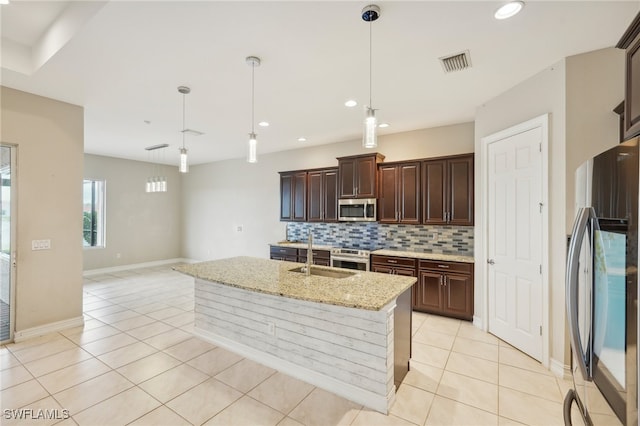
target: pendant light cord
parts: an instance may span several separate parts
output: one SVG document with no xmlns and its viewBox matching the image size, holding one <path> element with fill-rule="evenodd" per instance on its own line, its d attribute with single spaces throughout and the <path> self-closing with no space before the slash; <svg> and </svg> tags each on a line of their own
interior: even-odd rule
<svg viewBox="0 0 640 426">
<path fill-rule="evenodd" d="M 370 91 L 369 108 L 373 109 L 372 102 L 372 23 L 373 21 L 370 17 L 369 22 L 369 28 L 370 44 L 369 48 L 370 64 L 370 82 L 369 87 Z"/>
<path fill-rule="evenodd" d="M 187 94 L 183 93 L 183 124 L 182 135 L 183 147 L 181 148 L 185 149 L 185 130 L 186 126 L 185 121 L 186 114 L 185 113 L 186 95 Z"/>
<path fill-rule="evenodd" d="M 251 95 L 251 124 L 252 134 L 255 133 L 254 124 L 254 106 L 255 92 L 254 88 L 255 84 L 255 80 L 254 76 L 255 70 L 255 62 L 253 62 L 252 65 L 252 74 Z"/>
</svg>

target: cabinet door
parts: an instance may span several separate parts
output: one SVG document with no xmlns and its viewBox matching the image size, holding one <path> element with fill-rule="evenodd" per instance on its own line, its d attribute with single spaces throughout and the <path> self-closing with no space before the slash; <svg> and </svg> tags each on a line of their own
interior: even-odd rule
<svg viewBox="0 0 640 426">
<path fill-rule="evenodd" d="M 365 157 L 357 158 L 356 165 L 356 198 L 376 198 L 377 194 L 376 187 L 376 175 L 377 165 L 375 156 L 369 156 Z"/>
<path fill-rule="evenodd" d="M 356 185 L 356 163 L 355 159 L 345 159 L 339 161 L 339 198 L 356 198 L 356 193 L 355 189 Z"/>
<path fill-rule="evenodd" d="M 625 140 L 640 134 L 640 36 L 638 36 L 626 50 L 626 73 L 625 108 L 625 124 L 626 128 L 625 135 Z"/>
<path fill-rule="evenodd" d="M 419 224 L 421 220 L 420 215 L 420 163 L 416 163 L 399 164 L 398 169 L 399 180 L 398 189 L 398 198 L 397 205 L 399 223 L 415 224 Z"/>
<path fill-rule="evenodd" d="M 444 279 L 443 275 L 437 272 L 427 271 L 420 271 L 419 282 L 418 280 L 416 291 L 415 309 L 433 313 L 441 313 L 443 309 L 443 287 Z"/>
<path fill-rule="evenodd" d="M 472 277 L 465 275 L 446 275 L 444 278 L 445 282 L 444 289 L 445 293 L 444 298 L 444 309 L 445 313 L 459 318 L 468 319 L 472 319 L 473 315 L 473 294 Z"/>
<path fill-rule="evenodd" d="M 474 219 L 474 179 L 473 156 L 465 156 L 448 161 L 449 188 L 448 193 L 448 223 L 454 225 L 473 225 Z"/>
<path fill-rule="evenodd" d="M 288 221 L 292 220 L 292 192 L 293 176 L 290 174 L 281 174 L 280 179 L 280 221 Z"/>
<path fill-rule="evenodd" d="M 372 265 L 372 271 L 375 272 L 379 273 L 390 274 L 393 272 L 393 268 L 388 266 L 382 265 L 374 265 L 376 264 Z"/>
<path fill-rule="evenodd" d="M 403 276 L 416 277 L 416 273 L 415 269 L 395 268 L 395 274 L 398 275 Z"/>
<path fill-rule="evenodd" d="M 322 221 L 323 203 L 323 193 L 322 189 L 323 177 L 323 172 L 308 172 L 308 201 L 307 220 L 310 222 L 317 222 Z"/>
<path fill-rule="evenodd" d="M 298 172 L 293 175 L 293 179 L 292 194 L 293 198 L 292 209 L 292 220 L 297 221 L 306 221 L 306 189 L 307 181 L 306 183 L 307 173 L 305 172 Z"/>
<path fill-rule="evenodd" d="M 398 166 L 379 166 L 380 192 L 380 196 L 378 200 L 378 218 L 381 223 L 396 223 L 398 220 Z"/>
<path fill-rule="evenodd" d="M 333 222 L 338 220 L 337 212 L 338 188 L 338 169 L 325 171 L 323 177 L 323 220 L 326 222 Z"/>
<path fill-rule="evenodd" d="M 424 161 L 422 165 L 423 183 L 422 191 L 423 215 L 423 224 L 446 224 L 446 193 L 447 189 L 446 174 L 446 160 Z"/>
</svg>

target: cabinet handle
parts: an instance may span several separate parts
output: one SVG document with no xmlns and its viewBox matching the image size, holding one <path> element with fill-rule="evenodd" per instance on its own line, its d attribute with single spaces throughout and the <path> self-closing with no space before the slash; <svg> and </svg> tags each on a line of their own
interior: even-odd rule
<svg viewBox="0 0 640 426">
<path fill-rule="evenodd" d="M 451 267 L 448 265 L 438 264 L 438 267 L 441 268 L 447 269 Z"/>
<path fill-rule="evenodd" d="M 440 276 L 440 279 L 439 279 L 441 287 L 443 284 L 443 276 Z"/>
<path fill-rule="evenodd" d="M 387 259 L 387 262 L 390 263 L 397 264 L 397 260 Z"/>
</svg>

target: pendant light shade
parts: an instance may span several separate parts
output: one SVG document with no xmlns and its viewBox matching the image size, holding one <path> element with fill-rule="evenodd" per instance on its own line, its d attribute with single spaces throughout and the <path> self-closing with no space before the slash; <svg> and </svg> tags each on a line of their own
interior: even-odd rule
<svg viewBox="0 0 640 426">
<path fill-rule="evenodd" d="M 251 66 L 252 71 L 251 74 L 251 132 L 249 133 L 249 137 L 247 151 L 247 162 L 252 163 L 257 163 L 257 136 L 254 129 L 254 114 L 255 94 L 254 85 L 255 81 L 254 76 L 255 68 L 260 65 L 261 62 L 259 58 L 254 56 L 247 56 L 246 61 L 247 65 Z"/>
<path fill-rule="evenodd" d="M 248 147 L 247 156 L 247 162 L 252 163 L 256 163 L 257 161 L 257 138 L 256 134 L 252 132 L 253 133 L 249 133 Z"/>
<path fill-rule="evenodd" d="M 180 155 L 179 172 L 184 173 L 188 173 L 189 169 L 188 160 L 188 156 L 187 154 L 188 150 L 183 146 L 180 150 Z M 184 134 L 183 137 L 184 139 Z"/>
<path fill-rule="evenodd" d="M 377 119 L 375 115 L 375 110 L 368 107 L 367 109 L 366 116 L 364 122 L 363 143 L 363 147 L 368 148 L 373 148 L 377 147 Z"/>
<path fill-rule="evenodd" d="M 186 95 L 190 93 L 190 88 L 185 86 L 179 86 L 178 90 L 183 96 L 183 115 L 182 138 L 182 148 L 180 148 L 180 152 L 179 173 L 188 173 L 189 168 L 188 165 L 188 161 L 187 150 L 185 146 L 185 136 L 186 130 L 185 119 L 185 115 L 186 107 L 185 109 L 186 101 Z"/>
<path fill-rule="evenodd" d="M 367 5 L 362 11 L 361 17 L 364 21 L 369 23 L 369 104 L 366 108 L 363 137 L 363 147 L 368 148 L 377 148 L 377 119 L 375 115 L 375 110 L 372 104 L 372 22 L 376 20 L 380 17 L 380 8 L 376 5 Z"/>
</svg>

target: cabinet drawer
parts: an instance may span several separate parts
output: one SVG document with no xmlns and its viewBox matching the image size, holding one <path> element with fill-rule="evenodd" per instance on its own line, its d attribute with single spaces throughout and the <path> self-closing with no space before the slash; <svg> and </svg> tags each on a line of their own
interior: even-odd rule
<svg viewBox="0 0 640 426">
<path fill-rule="evenodd" d="M 297 249 L 295 248 L 288 247 L 272 246 L 270 249 L 270 254 L 272 255 L 287 256 L 292 256 L 295 258 L 297 255 Z"/>
<path fill-rule="evenodd" d="M 330 259 L 330 251 L 326 250 L 318 250 L 314 249 L 313 251 L 312 249 L 314 260 L 315 258 L 324 259 Z M 306 258 L 307 256 L 308 249 L 298 249 L 297 256 Z"/>
<path fill-rule="evenodd" d="M 411 268 L 416 268 L 416 259 L 400 257 L 386 256 L 376 255 L 372 255 L 372 264 L 399 266 Z"/>
<path fill-rule="evenodd" d="M 473 264 L 468 263 L 450 262 L 441 262 L 435 261 L 421 260 L 419 266 L 420 269 L 426 269 L 437 270 L 447 272 L 454 272 L 458 273 L 471 274 L 473 271 Z"/>
</svg>

